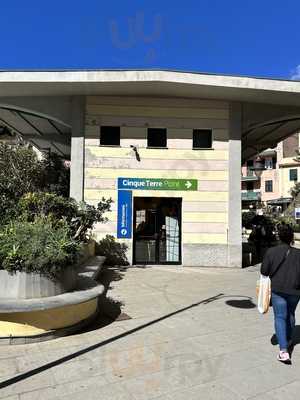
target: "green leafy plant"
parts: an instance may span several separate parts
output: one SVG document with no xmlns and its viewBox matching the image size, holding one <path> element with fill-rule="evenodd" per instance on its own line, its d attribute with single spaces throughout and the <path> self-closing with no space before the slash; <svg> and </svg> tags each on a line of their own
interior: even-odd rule
<svg viewBox="0 0 300 400">
<path fill-rule="evenodd" d="M 43 157 L 41 161 L 41 190 L 48 192 L 54 193 L 61 196 L 65 197 L 69 197 L 70 170 L 63 158 L 55 153 L 49 153 Z"/>
<path fill-rule="evenodd" d="M 102 255 L 106 257 L 105 264 L 108 265 L 116 265 L 125 266 L 129 264 L 126 254 L 128 247 L 125 243 L 118 243 L 112 235 L 107 235 L 96 244 L 96 254 Z"/>
<path fill-rule="evenodd" d="M 296 199 L 300 192 L 300 183 L 295 183 L 293 187 L 290 190 L 291 195 L 293 199 Z"/>
<path fill-rule="evenodd" d="M 71 227 L 73 235 L 73 238 L 82 242 L 86 242 L 90 237 L 91 231 L 95 223 L 106 223 L 109 219 L 103 215 L 109 211 L 112 203 L 112 199 L 107 199 L 103 198 L 96 207 L 89 205 L 84 202 L 79 203 L 77 211 L 77 215 L 72 219 L 71 223 Z"/>
<path fill-rule="evenodd" d="M 53 153 L 46 155 L 40 160 L 34 150 L 28 146 L 20 145 L 9 145 L 0 143 L 0 224 L 6 223 L 18 214 L 17 207 L 18 201 L 25 193 L 40 191 L 50 191 L 58 195 L 68 196 L 69 190 L 69 171 L 63 159 Z"/>
<path fill-rule="evenodd" d="M 19 198 L 25 193 L 37 190 L 40 185 L 40 164 L 36 155 L 33 150 L 23 146 L 19 146 L 15 147 L 4 144 L 0 144 L 0 220 L 2 223 L 13 217 L 16 213 L 16 205 Z"/>
<path fill-rule="evenodd" d="M 300 233 L 300 224 L 295 224 L 293 227 L 295 233 Z"/>
<path fill-rule="evenodd" d="M 57 279 L 62 269 L 72 265 L 76 262 L 80 249 L 79 245 L 70 235 L 70 230 L 66 221 L 62 220 L 57 225 L 53 226 L 51 218 L 43 217 L 38 217 L 33 221 L 14 221 L 0 230 L 0 264 L 2 268 L 12 273 L 19 271 L 30 273 L 38 273 L 47 276 L 52 279 Z"/>
<path fill-rule="evenodd" d="M 18 209 L 21 217 L 29 221 L 33 221 L 36 215 L 50 217 L 54 225 L 63 219 L 64 219 L 69 226 L 72 238 L 80 242 L 84 242 L 88 241 L 92 229 L 95 223 L 106 223 L 108 218 L 103 215 L 110 210 L 112 200 L 103 198 L 96 207 L 89 205 L 84 202 L 77 203 L 74 199 L 66 198 L 50 193 L 36 192 L 38 193 L 28 193 L 21 198 Z"/>
<path fill-rule="evenodd" d="M 59 196 L 54 193 L 35 192 L 25 194 L 20 200 L 18 204 L 18 209 L 19 215 L 29 221 L 33 221 L 37 215 L 42 216 L 48 216 L 52 218 L 53 222 L 58 221 L 64 218 L 69 224 L 73 218 L 77 216 L 78 210 L 78 206 L 77 202 L 73 199 L 62 197 L 64 196 Z"/>
<path fill-rule="evenodd" d="M 92 229 L 96 223 L 104 223 L 108 220 L 104 213 L 110 211 L 112 200 L 103 198 L 96 207 L 83 202 L 78 203 L 73 199 L 67 198 L 69 190 L 69 172 L 62 159 L 54 154 L 49 155 L 40 160 L 32 149 L 22 145 L 18 146 L 12 146 L 0 144 L 0 267 L 12 272 L 19 271 L 40 273 L 53 278 L 58 277 L 59 271 L 63 268 L 74 263 L 78 255 L 81 243 L 88 241 Z"/>
<path fill-rule="evenodd" d="M 242 215 L 242 226 L 246 228 L 246 229 L 250 229 L 251 227 L 251 223 L 253 219 L 256 215 L 256 213 L 252 211 L 248 211 L 250 212 L 243 212 Z"/>
</svg>

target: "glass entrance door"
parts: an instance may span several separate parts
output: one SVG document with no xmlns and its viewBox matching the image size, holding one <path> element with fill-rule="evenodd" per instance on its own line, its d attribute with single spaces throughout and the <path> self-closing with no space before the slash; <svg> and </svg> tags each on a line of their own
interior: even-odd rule
<svg viewBox="0 0 300 400">
<path fill-rule="evenodd" d="M 134 198 L 134 244 L 133 253 L 134 264 L 181 264 L 181 199 L 175 198 L 143 198 Z"/>
</svg>

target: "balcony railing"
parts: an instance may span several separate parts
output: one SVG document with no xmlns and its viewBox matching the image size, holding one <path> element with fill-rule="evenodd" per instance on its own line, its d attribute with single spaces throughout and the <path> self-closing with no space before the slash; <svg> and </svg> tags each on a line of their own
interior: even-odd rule
<svg viewBox="0 0 300 400">
<path fill-rule="evenodd" d="M 257 181 L 260 179 L 255 175 L 254 171 L 248 168 L 247 170 L 247 174 L 246 176 L 242 176 L 242 181 Z"/>
<path fill-rule="evenodd" d="M 261 198 L 261 194 L 260 192 L 248 191 L 246 192 L 242 192 L 242 201 L 259 201 Z"/>
</svg>

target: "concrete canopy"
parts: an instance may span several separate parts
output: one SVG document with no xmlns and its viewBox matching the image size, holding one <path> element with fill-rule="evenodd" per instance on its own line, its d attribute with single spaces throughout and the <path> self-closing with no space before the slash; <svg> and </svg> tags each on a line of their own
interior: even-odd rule
<svg viewBox="0 0 300 400">
<path fill-rule="evenodd" d="M 260 151 L 273 146 L 278 142 L 300 128 L 300 82 L 294 81 L 194 73 L 173 71 L 147 70 L 134 71 L 118 70 L 105 71 L 99 70 L 70 71 L 0 71 L 0 119 L 3 110 L 1 103 L 11 108 L 18 106 L 24 108 L 30 112 L 32 119 L 37 114 L 42 112 L 46 114 L 47 125 L 51 121 L 59 125 L 66 137 L 70 136 L 71 116 L 71 97 L 89 95 L 172 97 L 218 99 L 241 103 L 242 111 L 242 158 L 246 159 Z M 28 127 L 28 123 L 24 120 L 24 135 L 33 135 L 36 139 L 42 140 L 38 132 L 31 131 Z M 57 132 L 46 129 L 45 142 L 49 141 L 47 137 L 55 134 L 57 139 Z M 69 152 L 69 146 L 62 151 Z M 56 147 L 59 142 L 54 142 Z"/>
</svg>

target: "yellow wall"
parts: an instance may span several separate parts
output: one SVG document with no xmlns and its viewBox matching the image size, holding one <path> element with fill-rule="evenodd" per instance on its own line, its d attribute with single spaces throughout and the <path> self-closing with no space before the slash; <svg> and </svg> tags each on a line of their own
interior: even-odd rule
<svg viewBox="0 0 300 400">
<path fill-rule="evenodd" d="M 281 195 L 283 197 L 291 197 L 291 195 L 290 190 L 294 187 L 295 183 L 299 182 L 300 180 L 300 167 L 295 164 L 295 166 L 284 166 L 284 164 L 283 163 L 280 167 L 280 175 Z M 298 182 L 290 181 L 290 170 L 293 169 L 297 169 L 298 178 Z"/>
<path fill-rule="evenodd" d="M 113 97 L 87 97 L 85 140 L 85 185 L 84 196 L 86 201 L 94 204 L 103 197 L 112 197 L 116 202 L 117 198 L 116 182 L 118 177 L 163 178 L 198 179 L 198 191 L 133 191 L 133 196 L 150 197 L 183 197 L 183 244 L 227 244 L 228 212 L 228 131 L 229 109 L 226 102 L 203 100 L 119 98 Z M 168 129 L 168 149 L 146 149 L 147 127 L 164 127 Z M 100 125 L 121 126 L 121 147 L 100 147 Z M 192 150 L 193 129 L 213 129 L 213 150 Z M 111 234 L 116 235 L 116 205 L 108 216 L 110 223 L 100 229 L 95 232 L 98 238 Z M 130 145 L 137 146 L 141 161 L 137 161 Z"/>
<path fill-rule="evenodd" d="M 97 310 L 98 298 L 86 302 L 74 305 L 71 305 L 59 308 L 36 311 L 28 312 L 8 313 L 0 314 L 0 336 L 4 337 L 11 336 L 17 337 L 18 336 L 31 336 L 45 333 L 49 331 L 72 326 L 92 316 Z"/>
</svg>

